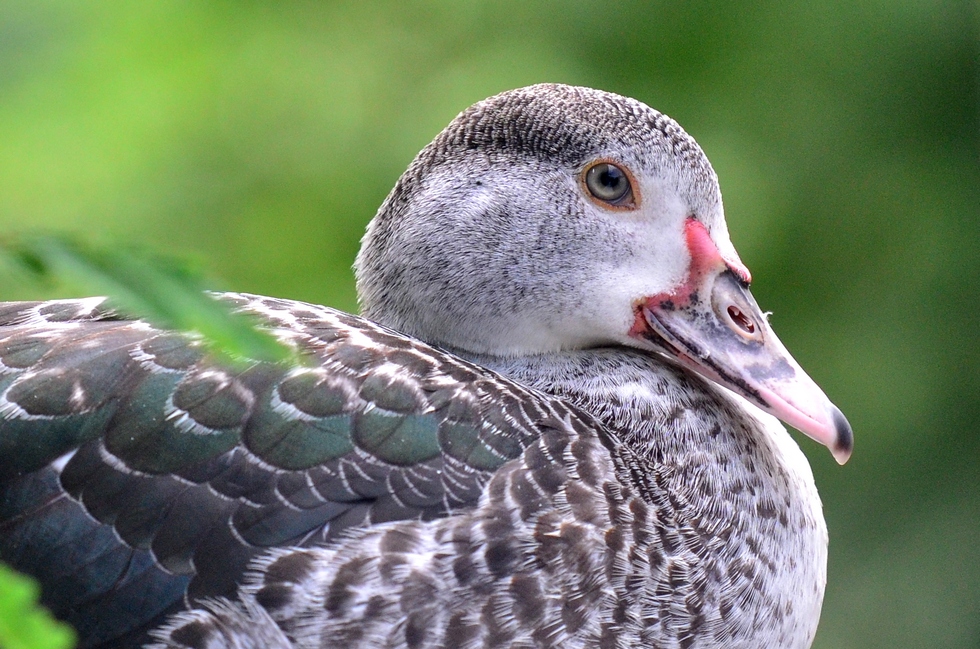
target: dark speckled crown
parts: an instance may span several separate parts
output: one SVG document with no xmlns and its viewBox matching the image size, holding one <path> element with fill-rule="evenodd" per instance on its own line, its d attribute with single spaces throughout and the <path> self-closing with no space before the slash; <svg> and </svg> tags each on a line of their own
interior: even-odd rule
<svg viewBox="0 0 980 649">
<path fill-rule="evenodd" d="M 588 88 L 554 84 L 539 84 L 502 93 L 475 104 L 462 112 L 427 148 L 420 157 L 428 153 L 435 158 L 454 148 L 477 149 L 490 153 L 521 154 L 571 165 L 579 164 L 596 151 L 620 145 L 629 147 L 644 143 L 667 148 L 672 153 L 702 166 L 707 162 L 698 145 L 674 120 L 631 98 Z"/>
<path fill-rule="evenodd" d="M 462 112 L 427 146 L 420 152 L 397 183 L 376 216 L 382 223 L 397 218 L 398 206 L 409 202 L 418 184 L 433 169 L 446 164 L 455 165 L 466 157 L 475 155 L 509 164 L 523 157 L 574 168 L 582 165 L 591 158 L 617 150 L 645 150 L 659 153 L 663 165 L 685 168 L 692 194 L 707 195 L 716 192 L 717 178 L 705 154 L 695 140 L 673 119 L 632 98 L 594 89 L 560 84 L 539 84 L 504 92 L 474 104 Z"/>
</svg>

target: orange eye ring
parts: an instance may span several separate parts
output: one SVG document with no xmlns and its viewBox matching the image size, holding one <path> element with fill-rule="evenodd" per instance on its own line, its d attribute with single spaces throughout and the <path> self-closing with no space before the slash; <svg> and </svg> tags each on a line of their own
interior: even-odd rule
<svg viewBox="0 0 980 649">
<path fill-rule="evenodd" d="M 580 181 L 587 196 L 602 207 L 607 208 L 632 210 L 638 206 L 638 194 L 635 188 L 636 184 L 632 174 L 625 166 L 609 160 L 601 159 L 589 164 L 580 175 Z"/>
</svg>

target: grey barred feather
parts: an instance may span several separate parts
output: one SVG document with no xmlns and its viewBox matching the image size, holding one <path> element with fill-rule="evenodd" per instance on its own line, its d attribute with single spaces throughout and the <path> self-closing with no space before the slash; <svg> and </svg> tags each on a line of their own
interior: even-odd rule
<svg viewBox="0 0 980 649">
<path fill-rule="evenodd" d="M 264 608 L 251 599 L 247 599 L 238 604 L 224 600 L 206 600 L 199 603 L 200 608 L 174 615 L 172 630 L 158 634 L 161 644 L 155 646 L 170 649 L 290 649 L 293 645 Z"/>
</svg>

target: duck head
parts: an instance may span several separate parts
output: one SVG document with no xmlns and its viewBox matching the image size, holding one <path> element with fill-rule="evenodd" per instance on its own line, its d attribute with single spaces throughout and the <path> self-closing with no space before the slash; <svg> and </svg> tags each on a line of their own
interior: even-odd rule
<svg viewBox="0 0 980 649">
<path fill-rule="evenodd" d="M 845 418 L 782 346 L 748 289 L 751 277 L 732 246 L 726 226 L 717 178 L 701 148 L 672 119 L 633 99 L 585 88 L 545 84 L 498 94 L 463 111 L 410 165 L 369 226 L 355 265 L 362 313 L 381 323 L 434 344 L 472 354 L 503 356 L 544 354 L 565 350 L 620 345 L 664 355 L 738 394 L 828 447 L 841 464 L 850 456 L 853 435 Z"/>
</svg>

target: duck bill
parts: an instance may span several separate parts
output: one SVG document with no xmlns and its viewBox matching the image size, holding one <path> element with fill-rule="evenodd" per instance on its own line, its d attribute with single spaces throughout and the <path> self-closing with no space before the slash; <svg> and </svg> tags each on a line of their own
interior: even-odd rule
<svg viewBox="0 0 980 649">
<path fill-rule="evenodd" d="M 829 448 L 837 461 L 842 465 L 849 458 L 853 445 L 853 434 L 847 420 L 796 362 L 775 335 L 744 282 L 729 267 L 719 273 L 706 273 L 696 288 L 648 298 L 638 305 L 637 321 L 632 334 L 653 344 L 699 374 L 737 393 Z"/>
</svg>

